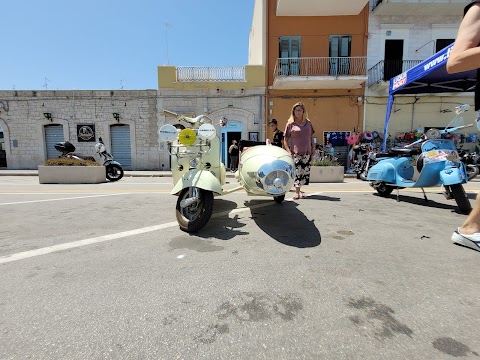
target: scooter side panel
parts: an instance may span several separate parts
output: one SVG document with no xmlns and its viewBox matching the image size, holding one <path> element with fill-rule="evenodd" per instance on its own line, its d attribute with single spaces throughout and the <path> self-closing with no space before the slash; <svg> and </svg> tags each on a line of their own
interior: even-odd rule
<svg viewBox="0 0 480 360">
<path fill-rule="evenodd" d="M 393 183 L 395 180 L 395 167 L 391 161 L 395 161 L 395 159 L 386 159 L 379 161 L 376 165 L 372 166 L 367 175 L 367 181 L 384 181 L 388 183 Z"/>
<path fill-rule="evenodd" d="M 212 191 L 217 194 L 222 194 L 222 190 L 221 185 L 219 181 L 210 171 L 204 170 L 192 169 L 183 175 L 176 183 L 173 189 L 170 194 L 176 195 L 183 189 L 189 187 L 197 187 L 205 190 Z"/>
</svg>

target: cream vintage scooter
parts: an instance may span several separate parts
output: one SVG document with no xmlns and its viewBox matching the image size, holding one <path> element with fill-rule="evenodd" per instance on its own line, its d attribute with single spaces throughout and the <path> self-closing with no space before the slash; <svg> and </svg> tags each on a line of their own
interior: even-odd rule
<svg viewBox="0 0 480 360">
<path fill-rule="evenodd" d="M 160 140 L 167 142 L 168 150 L 171 156 L 171 165 L 174 187 L 170 194 L 178 196 L 176 207 L 176 217 L 181 230 L 188 232 L 196 232 L 205 226 L 211 217 L 213 210 L 213 196 L 224 195 L 242 189 L 249 195 L 271 196 L 279 205 L 284 199 L 286 193 L 293 187 L 294 169 L 294 162 L 290 154 L 282 148 L 271 145 L 258 145 L 243 149 L 239 156 L 239 165 L 235 176 L 240 185 L 232 189 L 225 190 L 221 187 L 225 184 L 226 174 L 225 166 L 221 161 L 220 141 L 212 119 L 204 114 L 193 118 L 165 110 L 165 114 L 174 116 L 178 122 L 184 124 L 165 124 L 159 130 Z M 223 118 L 218 125 L 225 126 L 227 121 Z"/>
</svg>

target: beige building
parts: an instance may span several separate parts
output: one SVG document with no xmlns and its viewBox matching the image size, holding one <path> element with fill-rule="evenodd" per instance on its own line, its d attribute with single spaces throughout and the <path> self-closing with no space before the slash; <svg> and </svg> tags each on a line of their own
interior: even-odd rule
<svg viewBox="0 0 480 360">
<path fill-rule="evenodd" d="M 264 124 L 265 71 L 263 66 L 248 66 L 200 67 L 186 67 L 158 66 L 158 100 L 157 105 L 159 126 L 168 123 L 175 124 L 175 118 L 163 115 L 163 109 L 192 116 L 206 114 L 218 124 L 221 118 L 227 118 L 227 125 L 223 127 L 216 126 L 221 140 L 222 161 L 228 166 L 228 148 L 233 140 L 250 140 L 265 141 Z M 160 152 L 161 162 L 167 169 L 170 165 L 169 155 L 164 143 L 160 143 Z"/>
</svg>

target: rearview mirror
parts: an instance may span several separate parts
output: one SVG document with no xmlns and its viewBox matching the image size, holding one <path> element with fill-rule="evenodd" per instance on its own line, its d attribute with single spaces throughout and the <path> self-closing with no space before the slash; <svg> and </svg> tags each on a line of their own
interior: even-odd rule
<svg viewBox="0 0 480 360">
<path fill-rule="evenodd" d="M 468 104 L 464 104 L 460 105 L 456 107 L 455 108 L 455 112 L 457 115 L 462 113 L 468 111 L 468 110 L 470 107 L 470 105 Z"/>
</svg>

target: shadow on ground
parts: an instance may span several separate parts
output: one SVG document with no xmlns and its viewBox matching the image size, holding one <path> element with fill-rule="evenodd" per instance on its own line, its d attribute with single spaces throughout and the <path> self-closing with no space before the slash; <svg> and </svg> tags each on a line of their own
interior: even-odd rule
<svg viewBox="0 0 480 360">
<path fill-rule="evenodd" d="M 434 201 L 429 198 L 429 193 L 427 195 L 428 202 L 423 198 L 423 194 L 421 194 L 417 197 L 399 194 L 399 203 L 405 202 L 406 203 L 432 208 L 445 209 L 450 210 L 457 213 L 462 214 L 459 210 L 455 200 L 444 200 L 449 202 L 449 204 L 442 203 Z M 396 194 L 392 194 L 385 198 L 397 203 L 397 198 Z M 374 196 L 380 197 L 380 195 L 374 192 Z M 442 196 L 444 194 L 437 193 Z"/>
<path fill-rule="evenodd" d="M 319 246 L 321 242 L 321 235 L 313 220 L 309 220 L 298 208 L 298 203 L 291 201 L 285 201 L 281 204 L 273 204 L 270 206 L 265 206 L 256 208 L 257 205 L 273 201 L 272 200 L 256 200 L 246 201 L 245 205 L 251 209 L 252 217 L 258 227 L 273 239 L 285 245 L 300 248 L 307 248 Z M 328 197 L 321 197 L 326 199 Z"/>
<path fill-rule="evenodd" d="M 210 220 L 205 227 L 196 233 L 192 233 L 191 235 L 203 238 L 215 238 L 221 240 L 230 240 L 239 235 L 248 235 L 249 233 L 241 230 L 239 230 L 247 225 L 239 220 L 239 216 L 234 214 L 233 218 L 228 217 L 230 212 L 238 207 L 236 202 L 230 201 L 223 199 L 214 199 L 214 208 L 212 216 Z"/>
</svg>

